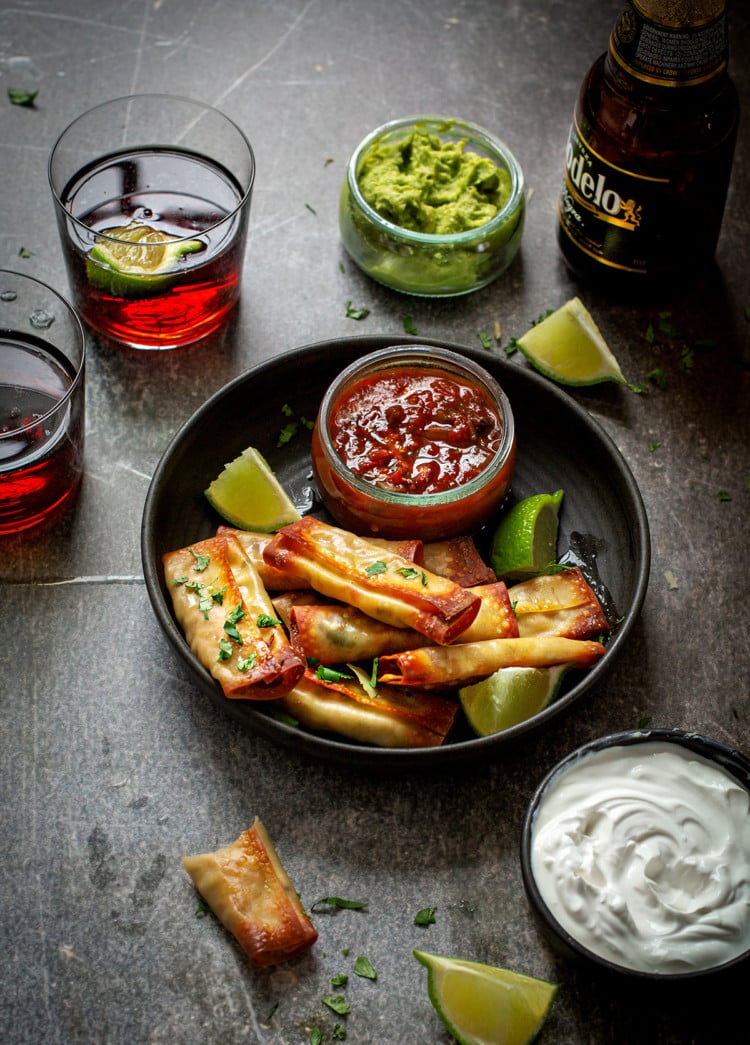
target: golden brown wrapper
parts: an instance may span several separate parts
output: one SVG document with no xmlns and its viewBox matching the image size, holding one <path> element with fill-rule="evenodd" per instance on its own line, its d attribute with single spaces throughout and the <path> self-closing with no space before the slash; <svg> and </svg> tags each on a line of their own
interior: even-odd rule
<svg viewBox="0 0 750 1045">
<path fill-rule="evenodd" d="M 221 922 L 235 937 L 254 966 L 263 967 L 286 961 L 304 952 L 314 944 L 318 937 L 317 931 L 310 921 L 265 829 L 257 817 L 253 825 L 229 845 L 214 852 L 184 857 L 183 864 L 198 891 Z"/>
<path fill-rule="evenodd" d="M 220 534 L 163 556 L 165 574 L 176 615 L 191 649 L 201 663 L 219 683 L 226 697 L 234 699 L 271 700 L 283 695 L 293 687 L 304 671 L 304 660 L 292 649 L 282 625 L 260 625 L 262 618 L 275 618 L 274 608 L 259 578 L 231 536 Z"/>
<path fill-rule="evenodd" d="M 401 556 L 356 535 L 308 516 L 280 530 L 264 550 L 264 558 L 267 564 L 304 577 L 318 592 L 352 605 L 378 620 L 396 627 L 412 628 L 433 641 L 442 644 L 451 642 L 473 622 L 481 603 L 477 596 L 446 578 L 438 577 Z"/>
</svg>

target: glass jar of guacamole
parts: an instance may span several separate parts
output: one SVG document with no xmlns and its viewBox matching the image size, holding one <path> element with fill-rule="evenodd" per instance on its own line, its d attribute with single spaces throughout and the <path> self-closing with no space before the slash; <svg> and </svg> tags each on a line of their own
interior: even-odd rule
<svg viewBox="0 0 750 1045">
<path fill-rule="evenodd" d="M 363 140 L 350 158 L 340 197 L 340 231 L 345 248 L 359 267 L 375 280 L 396 290 L 415 295 L 446 297 L 462 295 L 485 286 L 507 269 L 520 247 L 525 213 L 524 183 L 521 168 L 506 145 L 475 124 L 443 116 L 414 116 L 393 121 L 375 130 Z"/>
</svg>

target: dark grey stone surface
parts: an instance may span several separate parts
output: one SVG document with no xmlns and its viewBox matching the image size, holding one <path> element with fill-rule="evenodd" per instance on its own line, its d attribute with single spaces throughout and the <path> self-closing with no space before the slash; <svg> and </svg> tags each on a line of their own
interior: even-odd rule
<svg viewBox="0 0 750 1045">
<path fill-rule="evenodd" d="M 217 105 L 240 123 L 254 144 L 258 168 L 240 310 L 226 332 L 206 345 L 176 353 L 130 355 L 89 344 L 86 480 L 74 510 L 51 532 L 0 540 L 0 750 L 3 850 L 0 862 L 0 1038 L 7 1043 L 303 1043 L 316 1025 L 330 1042 L 335 1018 L 321 1004 L 334 976 L 365 954 L 379 973 L 375 984 L 350 975 L 347 1042 L 448 1042 L 430 1004 L 413 946 L 515 968 L 562 984 L 542 1040 L 561 1043 L 720 1042 L 745 1008 L 731 981 L 707 995 L 655 995 L 599 979 L 554 955 L 535 929 L 523 892 L 517 855 L 525 805 L 543 774 L 578 742 L 641 722 L 696 730 L 747 750 L 750 745 L 747 633 L 748 477 L 750 131 L 742 124 L 716 273 L 704 285 L 646 307 L 616 303 L 570 280 L 554 241 L 554 208 L 573 101 L 583 73 L 604 45 L 620 3 L 468 0 L 179 0 L 38 0 L 0 9 L 0 133 L 3 179 L 0 207 L 0 267 L 17 269 L 67 289 L 45 170 L 49 147 L 70 118 L 101 100 L 139 90 L 186 94 Z M 544 731 L 509 748 L 492 764 L 421 777 L 375 777 L 307 761 L 235 726 L 198 690 L 156 626 L 140 573 L 139 528 L 149 478 L 172 435 L 209 394 L 246 368 L 291 347 L 330 337 L 401 332 L 407 314 L 421 335 L 477 346 L 481 331 L 520 335 L 535 316 L 580 292 L 632 381 L 663 365 L 669 384 L 640 397 L 625 389 L 602 388 L 572 393 L 612 435 L 634 472 L 648 509 L 653 541 L 652 577 L 641 619 L 604 685 Z M 419 111 L 458 114 L 493 129 L 511 145 L 525 171 L 531 198 L 522 253 L 506 277 L 477 295 L 440 303 L 402 297 L 371 283 L 345 258 L 336 232 L 338 191 L 348 155 L 368 130 L 391 118 Z M 321 940 L 307 956 L 269 971 L 253 972 L 232 939 L 211 916 L 196 917 L 196 897 L 179 858 L 231 841 L 258 815 L 264 821 L 305 904 L 328 894 L 368 900 L 368 911 L 316 914 Z M 661 310 L 694 338 L 716 337 L 719 348 L 698 356 L 690 373 L 645 341 L 644 332 Z M 747 102 L 750 17 L 739 2 L 732 15 L 733 72 Z M 11 106 L 4 89 L 40 89 L 35 109 Z M 418 930 L 412 918 L 421 907 L 436 906 L 436 925 Z M 371 310 L 360 324 L 346 317 L 345 301 Z"/>
</svg>

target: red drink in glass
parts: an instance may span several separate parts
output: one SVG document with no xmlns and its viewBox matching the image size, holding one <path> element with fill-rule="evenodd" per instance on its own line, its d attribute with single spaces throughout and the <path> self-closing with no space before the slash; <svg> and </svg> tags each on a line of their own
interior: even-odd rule
<svg viewBox="0 0 750 1045">
<path fill-rule="evenodd" d="M 238 299 L 254 170 L 253 150 L 240 130 L 221 113 L 188 99 L 144 95 L 107 102 L 78 118 L 63 132 L 51 152 L 49 173 L 73 299 L 84 322 L 104 338 L 137 348 L 160 349 L 177 347 L 204 338 L 222 325 Z"/>
<path fill-rule="evenodd" d="M 55 517 L 77 492 L 83 469 L 84 419 L 84 339 L 80 323 L 67 305 L 48 288 L 34 280 L 14 273 L 0 272 L 0 534 L 14 533 Z"/>
</svg>

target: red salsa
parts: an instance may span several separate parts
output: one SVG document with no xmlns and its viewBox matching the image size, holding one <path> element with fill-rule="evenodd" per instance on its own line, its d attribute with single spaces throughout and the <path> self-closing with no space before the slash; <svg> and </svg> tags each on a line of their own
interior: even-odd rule
<svg viewBox="0 0 750 1045">
<path fill-rule="evenodd" d="M 497 409 L 485 392 L 475 385 L 450 375 L 408 367 L 393 372 L 363 378 L 348 389 L 333 406 L 329 427 L 331 442 L 344 465 L 362 479 L 380 487 L 407 494 L 427 494 L 440 493 L 463 486 L 480 474 L 493 460 L 502 442 L 503 428 Z"/>
</svg>

